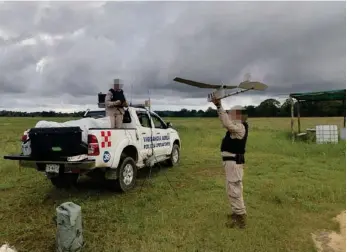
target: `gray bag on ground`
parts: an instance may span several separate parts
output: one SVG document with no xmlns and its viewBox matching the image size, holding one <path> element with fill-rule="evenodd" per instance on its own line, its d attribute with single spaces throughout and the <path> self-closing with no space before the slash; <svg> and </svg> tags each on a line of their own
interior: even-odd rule
<svg viewBox="0 0 347 252">
<path fill-rule="evenodd" d="M 57 220 L 56 218 L 57 223 L 56 244 L 56 252 L 77 252 L 81 251 L 84 243 L 83 242 L 82 227 L 81 208 L 80 206 L 71 202 L 65 202 L 56 208 L 57 216 Z"/>
</svg>

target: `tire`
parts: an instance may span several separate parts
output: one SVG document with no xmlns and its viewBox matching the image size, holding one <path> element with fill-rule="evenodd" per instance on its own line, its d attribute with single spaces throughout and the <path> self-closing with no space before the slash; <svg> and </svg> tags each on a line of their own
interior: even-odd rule
<svg viewBox="0 0 347 252">
<path fill-rule="evenodd" d="M 60 174 L 56 177 L 52 177 L 50 178 L 51 182 L 55 187 L 60 189 L 63 188 L 70 188 L 74 186 L 76 186 L 79 176 L 79 174 L 73 173 L 63 173 L 61 174 Z"/>
<path fill-rule="evenodd" d="M 129 157 L 127 157 L 123 159 L 122 158 L 121 163 L 118 167 L 117 171 L 117 175 L 118 179 L 116 181 L 116 188 L 122 192 L 126 192 L 131 190 L 132 189 L 136 186 L 137 174 L 137 167 L 135 162 L 133 158 Z"/>
<path fill-rule="evenodd" d="M 176 144 L 174 144 L 172 150 L 170 157 L 167 161 L 168 166 L 173 167 L 173 166 L 177 166 L 179 164 L 180 158 L 180 149 L 178 145 Z"/>
</svg>

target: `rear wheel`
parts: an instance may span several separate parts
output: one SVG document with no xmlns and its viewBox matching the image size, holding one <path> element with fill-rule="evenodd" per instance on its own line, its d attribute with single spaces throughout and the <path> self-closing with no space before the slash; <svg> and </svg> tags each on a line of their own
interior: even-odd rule
<svg viewBox="0 0 347 252">
<path fill-rule="evenodd" d="M 137 167 L 135 162 L 133 158 L 129 157 L 125 157 L 127 158 L 122 159 L 121 163 L 119 166 L 117 170 L 117 174 L 116 187 L 119 191 L 125 192 L 129 191 L 134 188 L 136 184 L 137 174 Z"/>
<path fill-rule="evenodd" d="M 78 180 L 79 174 L 73 173 L 62 173 L 55 177 L 51 177 L 50 179 L 52 184 L 57 188 L 68 188 L 72 187 L 76 185 Z"/>
</svg>

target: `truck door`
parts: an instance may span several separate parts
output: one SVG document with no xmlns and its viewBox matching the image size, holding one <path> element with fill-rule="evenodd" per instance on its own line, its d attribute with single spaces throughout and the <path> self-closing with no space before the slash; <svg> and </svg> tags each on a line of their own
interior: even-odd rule
<svg viewBox="0 0 347 252">
<path fill-rule="evenodd" d="M 147 112 L 145 111 L 137 111 L 136 113 L 138 117 L 140 124 L 138 128 L 140 141 L 140 155 L 144 158 L 145 158 L 152 153 L 151 144 L 152 126 L 150 118 Z"/>
<path fill-rule="evenodd" d="M 161 120 L 161 118 L 156 115 L 152 113 L 151 114 L 151 118 L 153 122 L 153 129 L 154 141 L 155 148 L 157 155 L 167 155 L 171 153 L 170 134 L 165 123 Z"/>
</svg>

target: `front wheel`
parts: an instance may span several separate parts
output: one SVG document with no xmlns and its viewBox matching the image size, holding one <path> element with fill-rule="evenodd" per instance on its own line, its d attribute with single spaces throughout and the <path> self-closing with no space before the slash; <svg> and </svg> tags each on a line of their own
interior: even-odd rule
<svg viewBox="0 0 347 252">
<path fill-rule="evenodd" d="M 118 178 L 116 182 L 117 189 L 122 190 L 120 191 L 125 192 L 129 191 L 134 188 L 136 184 L 137 174 L 137 167 L 135 162 L 133 158 L 129 157 L 125 157 L 122 161 L 120 166 L 118 167 L 117 172 L 117 176 Z"/>
<path fill-rule="evenodd" d="M 176 144 L 174 144 L 172 150 L 170 157 L 167 161 L 167 164 L 171 167 L 175 166 L 179 163 L 180 159 L 180 150 L 178 145 Z"/>
</svg>

